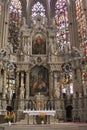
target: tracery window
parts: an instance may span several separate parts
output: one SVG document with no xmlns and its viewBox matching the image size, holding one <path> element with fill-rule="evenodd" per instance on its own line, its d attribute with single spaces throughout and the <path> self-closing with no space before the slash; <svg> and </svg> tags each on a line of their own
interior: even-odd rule
<svg viewBox="0 0 87 130">
<path fill-rule="evenodd" d="M 84 0 L 75 0 L 76 8 L 76 17 L 78 29 L 78 39 L 81 49 L 83 47 L 84 48 L 85 58 L 87 61 L 87 34 L 86 29 L 87 31 L 86 26 L 86 18 L 84 10 L 84 8 L 83 4 Z M 87 75 L 87 66 L 84 65 L 84 67 L 82 71 L 82 80 L 83 84 L 86 83 L 87 83 L 87 77 L 86 79 Z"/>
<path fill-rule="evenodd" d="M 34 17 L 38 15 L 40 15 L 44 17 L 45 17 L 45 9 L 43 5 L 39 2 L 38 2 L 32 6 L 32 12 L 31 16 Z"/>
<path fill-rule="evenodd" d="M 85 0 L 75 0 L 76 8 L 76 16 L 78 28 L 78 38 L 80 46 L 81 46 L 87 43 L 87 37 L 86 34 L 87 36 L 86 31 L 86 19 L 84 11 L 83 2 Z"/>
<path fill-rule="evenodd" d="M 10 17 L 9 20 L 9 30 L 8 39 L 11 46 L 12 44 L 13 50 L 14 54 L 15 53 L 19 45 L 18 44 L 19 38 L 18 40 L 19 30 L 20 26 L 22 17 L 22 11 L 21 10 L 22 8 L 20 0 L 11 0 L 11 2 L 9 8 Z"/>
<path fill-rule="evenodd" d="M 60 46 L 64 46 L 62 45 L 67 44 L 70 48 L 70 41 L 69 28 L 68 30 L 69 25 L 68 14 L 67 1 L 65 0 L 57 0 L 55 7 L 55 23 L 57 26 L 58 31 L 57 34 L 57 40 L 59 45 L 60 43 Z"/>
<path fill-rule="evenodd" d="M 63 49 L 63 53 L 64 52 L 64 48 L 65 46 L 68 47 L 68 51 L 69 50 L 71 45 L 70 44 L 70 40 L 69 25 L 68 10 L 68 4 L 70 4 L 70 1 L 68 0 L 69 1 L 65 0 L 57 0 L 55 7 L 55 23 L 57 26 L 57 31 L 58 29 L 57 34 L 57 41 L 59 48 Z M 72 75 L 72 71 L 66 73 L 64 73 L 66 72 L 62 73 L 61 77 L 61 81 L 60 81 L 62 85 L 61 89 L 62 91 L 62 93 L 67 94 L 68 90 L 70 94 L 73 94 L 73 85 L 72 78 L 73 80 Z"/>
</svg>

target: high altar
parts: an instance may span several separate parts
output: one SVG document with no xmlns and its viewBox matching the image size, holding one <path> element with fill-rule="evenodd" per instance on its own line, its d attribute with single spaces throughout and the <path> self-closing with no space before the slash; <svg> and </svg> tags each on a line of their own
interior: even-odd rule
<svg viewBox="0 0 87 130">
<path fill-rule="evenodd" d="M 5 16 L 5 24 L 6 28 L 10 31 L 9 34 L 8 42 L 4 43 L 0 51 L 0 56 L 1 60 L 0 65 L 1 74 L 0 72 L 1 93 L 2 99 L 0 109 L 4 110 L 8 104 L 17 112 L 17 119 L 26 118 L 25 113 L 32 114 L 46 113 L 47 117 L 52 114 L 58 119 L 65 119 L 72 120 L 76 114 L 78 109 L 77 103 L 82 105 L 80 105 L 79 114 L 82 109 L 84 114 L 85 108 L 81 108 L 83 106 L 83 102 L 87 103 L 81 99 L 82 97 L 81 93 L 86 92 L 82 84 L 82 78 L 81 74 L 83 69 L 83 64 L 86 64 L 82 60 L 82 54 L 77 48 L 73 46 L 73 44 L 76 44 L 77 40 L 73 39 L 74 35 L 72 35 L 75 23 L 72 25 L 71 21 L 76 21 L 71 19 L 69 24 L 69 29 L 68 29 L 66 25 L 63 20 L 65 19 L 65 13 L 67 16 L 67 12 L 65 10 L 64 16 L 59 15 L 60 24 L 59 22 L 60 29 L 56 24 L 55 18 L 50 16 L 52 12 L 49 4 L 55 0 L 43 0 L 46 4 L 46 11 L 47 15 L 43 16 L 37 12 L 37 16 L 31 16 L 28 10 L 28 16 L 23 18 L 20 28 L 18 28 L 18 39 L 15 37 L 17 33 L 16 27 L 13 25 L 19 26 L 19 24 L 16 25 L 15 22 L 12 22 L 12 31 L 10 28 L 11 27 L 8 23 L 8 18 L 9 17 Z M 26 10 L 30 7 L 30 3 L 35 0 L 26 0 L 27 2 Z M 5 40 L 8 40 L 5 34 L 1 37 Z M 68 39 L 72 40 L 72 48 L 70 42 L 66 40 Z M 35 2 L 38 7 L 40 6 L 40 2 Z M 80 99 L 78 103 L 78 94 Z M 72 38 L 68 38 L 71 34 Z M 70 9 L 71 5 L 68 7 L 70 11 Z M 65 6 L 67 4 L 61 4 Z M 2 20 L 2 21 L 4 25 L 4 21 Z M 86 119 L 86 114 L 84 116 Z M 7 12 L 4 14 L 7 14 L 8 10 Z M 8 25 L 9 25 L 9 29 L 8 29 Z M 17 45 L 15 44 L 17 41 Z M 79 87 L 80 85 L 80 89 L 78 89 Z M 69 33 L 70 29 L 71 32 Z M 7 17 L 7 22 L 6 20 Z M 55 113 L 56 110 L 56 115 Z"/>
</svg>

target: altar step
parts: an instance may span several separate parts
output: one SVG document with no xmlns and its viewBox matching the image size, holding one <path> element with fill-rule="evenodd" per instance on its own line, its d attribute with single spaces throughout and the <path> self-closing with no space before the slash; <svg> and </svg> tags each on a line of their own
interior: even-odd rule
<svg viewBox="0 0 87 130">
<path fill-rule="evenodd" d="M 14 124 L 20 125 L 21 124 L 26 125 L 27 124 L 27 120 L 25 119 L 23 120 L 18 121 Z"/>
<path fill-rule="evenodd" d="M 20 124 L 33 125 L 38 124 L 36 122 L 36 118 L 32 116 L 31 115 L 28 119 L 28 116 L 25 116 L 25 119 L 22 119 L 16 122 L 16 124 Z M 64 123 L 64 121 L 62 120 L 55 119 L 54 116 L 50 116 L 50 121 L 47 122 L 47 124 L 53 124 Z"/>
<path fill-rule="evenodd" d="M 6 124 L 0 126 L 0 128 L 4 128 L 2 129 L 0 129 L 1 130 L 66 130 L 64 129 L 69 130 L 87 130 L 87 123 L 86 125 L 82 124 L 78 124 L 68 123 L 59 123 L 57 124 L 46 124 L 34 125 L 30 125 L 18 124 L 14 124 L 10 126 L 8 124 L 4 125 Z"/>
<path fill-rule="evenodd" d="M 29 120 L 26 116 L 25 119 L 21 119 L 21 120 L 16 122 L 15 124 L 19 124 L 19 125 L 23 124 L 27 125 L 28 124 L 34 124 L 33 117 L 30 117 Z"/>
</svg>

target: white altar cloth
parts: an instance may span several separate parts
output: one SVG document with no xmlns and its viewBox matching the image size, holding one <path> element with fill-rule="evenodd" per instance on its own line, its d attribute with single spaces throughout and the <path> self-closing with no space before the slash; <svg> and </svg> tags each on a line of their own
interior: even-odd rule
<svg viewBox="0 0 87 130">
<path fill-rule="evenodd" d="M 40 115 L 41 114 L 50 115 L 54 116 L 56 112 L 55 110 L 25 110 L 22 112 L 30 115 Z"/>
</svg>

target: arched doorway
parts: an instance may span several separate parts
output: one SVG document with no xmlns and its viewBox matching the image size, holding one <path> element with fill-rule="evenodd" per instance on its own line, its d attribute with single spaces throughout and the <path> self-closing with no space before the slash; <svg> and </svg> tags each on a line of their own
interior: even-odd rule
<svg viewBox="0 0 87 130">
<path fill-rule="evenodd" d="M 72 121 L 72 111 L 73 107 L 70 105 L 66 107 L 66 120 L 68 121 Z"/>
</svg>

